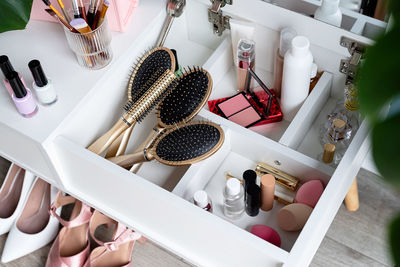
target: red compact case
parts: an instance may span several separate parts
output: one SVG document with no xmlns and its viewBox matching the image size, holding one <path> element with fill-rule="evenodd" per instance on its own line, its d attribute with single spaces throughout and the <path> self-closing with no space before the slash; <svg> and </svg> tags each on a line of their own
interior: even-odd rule
<svg viewBox="0 0 400 267">
<path fill-rule="evenodd" d="M 263 119 L 261 115 L 258 112 L 253 106 L 247 97 L 245 93 L 241 92 L 227 99 L 221 101 L 215 105 L 218 110 L 220 115 L 221 115 L 227 119 L 240 125 L 247 128 L 257 123 Z"/>
<path fill-rule="evenodd" d="M 269 96 L 261 87 L 256 87 L 251 94 L 239 93 L 245 96 L 245 97 L 253 108 L 262 119 L 253 123 L 243 127 L 247 127 L 258 126 L 280 121 L 283 119 L 283 115 L 276 97 L 273 98 L 270 108 L 269 116 L 267 116 L 268 112 L 267 112 Z M 226 116 L 225 112 L 223 112 L 219 106 L 220 103 L 223 103 L 230 99 L 239 95 L 238 93 L 236 96 L 230 97 L 213 100 L 208 101 L 209 110 L 214 113 L 225 118 L 229 119 L 230 116 Z M 230 111 L 236 110 L 235 107 L 231 108 L 223 105 L 223 109 L 225 109 L 227 114 L 234 114 Z M 239 101 L 241 98 L 234 101 L 229 102 L 228 101 L 229 105 L 234 105 L 235 101 Z M 275 93 L 273 89 L 269 91 L 275 96 Z M 243 109 L 236 108 L 239 111 Z M 235 116 L 234 119 L 238 119 Z M 243 107 L 244 105 L 239 106 Z M 239 124 L 243 126 L 242 124 L 238 123 Z M 250 119 L 248 122 L 252 120 Z"/>
</svg>

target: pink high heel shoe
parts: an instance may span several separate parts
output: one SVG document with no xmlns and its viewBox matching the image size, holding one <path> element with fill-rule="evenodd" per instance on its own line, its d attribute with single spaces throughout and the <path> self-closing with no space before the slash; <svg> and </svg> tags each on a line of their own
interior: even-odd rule
<svg viewBox="0 0 400 267">
<path fill-rule="evenodd" d="M 90 252 L 90 243 L 88 238 L 89 222 L 92 215 L 91 208 L 87 205 L 76 199 L 71 196 L 63 196 L 62 192 L 59 191 L 56 200 L 52 205 L 50 209 L 50 214 L 58 219 L 60 223 L 64 226 L 60 231 L 50 250 L 46 264 L 46 267 L 81 267 L 85 262 Z M 56 212 L 57 208 L 74 203 L 74 207 L 69 221 L 63 220 Z"/>
<path fill-rule="evenodd" d="M 122 224 L 108 217 L 97 211 L 95 211 L 90 221 L 90 234 L 93 239 L 99 246 L 92 251 L 84 267 L 127 267 L 131 266 L 132 258 L 132 253 L 135 242 L 142 237 L 140 234 L 131 230 Z M 115 226 L 111 241 L 105 243 L 99 240 L 95 237 L 95 230 L 102 225 L 107 225 L 108 228 L 113 225 Z"/>
</svg>

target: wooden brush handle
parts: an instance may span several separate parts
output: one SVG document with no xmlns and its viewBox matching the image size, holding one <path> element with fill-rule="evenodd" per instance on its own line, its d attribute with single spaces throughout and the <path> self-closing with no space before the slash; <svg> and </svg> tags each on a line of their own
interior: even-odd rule
<svg viewBox="0 0 400 267">
<path fill-rule="evenodd" d="M 152 130 L 147 137 L 144 142 L 142 142 L 134 152 L 134 153 L 137 152 L 142 151 L 146 148 L 149 148 L 154 142 L 158 136 L 166 130 L 166 128 L 162 128 L 161 126 L 157 125 L 152 129 Z M 135 164 L 133 164 L 130 170 L 133 173 L 137 173 L 141 166 L 142 166 L 143 162 Z"/>
<path fill-rule="evenodd" d="M 112 143 L 114 141 L 128 128 L 128 125 L 121 119 L 119 119 L 117 123 L 106 133 L 95 141 L 95 142 L 88 147 L 88 151 L 89 150 L 97 154 L 102 154 Z M 132 127 L 135 124 L 133 123 Z"/>
<path fill-rule="evenodd" d="M 355 211 L 358 210 L 359 206 L 359 200 L 357 183 L 357 179 L 355 178 L 348 192 L 345 197 L 345 203 L 347 210 L 351 211 Z"/>
<path fill-rule="evenodd" d="M 108 158 L 108 160 L 124 168 L 126 168 L 132 166 L 133 164 L 142 162 L 146 161 L 145 153 L 142 149 L 142 151 L 136 152 L 132 154 L 124 155 Z"/>
<path fill-rule="evenodd" d="M 105 158 L 115 157 L 116 156 L 122 155 L 124 154 L 129 141 L 129 139 L 133 130 L 133 126 L 132 126 L 125 130 L 123 134 L 118 137 L 112 144 L 106 154 Z"/>
</svg>

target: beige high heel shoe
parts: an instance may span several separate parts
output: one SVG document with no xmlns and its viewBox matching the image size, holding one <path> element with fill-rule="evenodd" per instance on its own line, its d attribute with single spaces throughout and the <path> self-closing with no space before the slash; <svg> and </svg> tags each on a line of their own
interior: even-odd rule
<svg viewBox="0 0 400 267">
<path fill-rule="evenodd" d="M 104 215 L 98 211 L 95 211 L 90 221 L 90 234 L 93 239 L 99 246 L 92 251 L 84 267 L 126 267 L 131 266 L 132 260 L 132 253 L 135 242 L 142 237 L 140 234 L 131 230 L 122 224 Z M 95 236 L 96 229 L 102 225 L 107 225 L 108 228 L 114 226 L 114 231 L 110 242 L 105 242 L 98 240 Z"/>
</svg>

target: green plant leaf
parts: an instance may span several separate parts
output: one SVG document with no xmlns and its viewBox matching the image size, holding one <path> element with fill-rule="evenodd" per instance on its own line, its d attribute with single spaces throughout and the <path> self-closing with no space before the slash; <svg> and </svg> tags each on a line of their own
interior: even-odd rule
<svg viewBox="0 0 400 267">
<path fill-rule="evenodd" d="M 370 118 L 373 122 L 377 120 L 384 104 L 388 104 L 393 97 L 400 93 L 400 54 L 396 51 L 400 45 L 400 24 L 395 23 L 392 29 L 386 34 L 379 37 L 375 45 L 371 47 L 367 50 L 365 62 L 360 70 L 358 78 L 359 98 L 361 111 Z"/>
<path fill-rule="evenodd" d="M 382 175 L 385 180 L 393 185 L 399 189 L 400 189 L 400 141 L 399 134 L 398 130 L 400 125 L 400 114 L 396 114 L 385 120 L 377 123 L 374 127 L 372 131 L 372 150 L 374 159 L 378 169 Z"/>
<path fill-rule="evenodd" d="M 24 29 L 29 20 L 32 6 L 32 0 L 0 0 L 0 33 L 7 31 L 20 29 Z"/>
<path fill-rule="evenodd" d="M 393 259 L 394 261 L 394 265 L 396 266 L 400 266 L 400 214 L 398 214 L 396 218 L 392 221 L 389 227 L 389 241 Z"/>
</svg>

